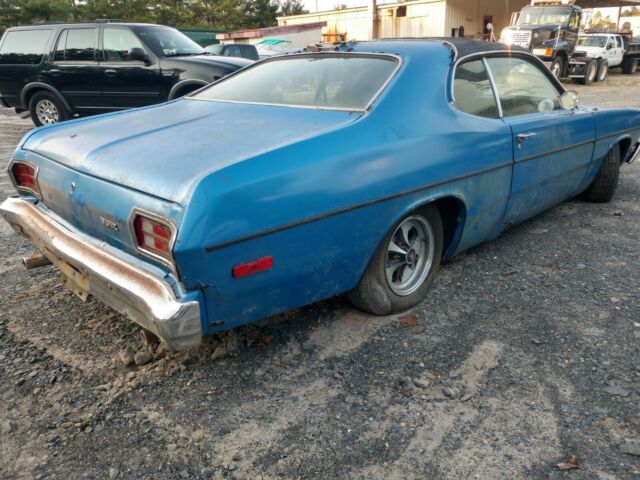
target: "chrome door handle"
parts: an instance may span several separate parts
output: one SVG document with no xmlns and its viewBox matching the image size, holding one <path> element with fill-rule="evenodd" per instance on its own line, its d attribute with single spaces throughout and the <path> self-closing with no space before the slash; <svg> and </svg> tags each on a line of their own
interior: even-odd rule
<svg viewBox="0 0 640 480">
<path fill-rule="evenodd" d="M 527 132 L 529 133 L 525 133 L 517 134 L 516 138 L 517 138 L 518 143 L 522 143 L 527 140 L 537 135 L 533 132 Z"/>
<path fill-rule="evenodd" d="M 104 71 L 105 75 L 108 76 L 113 77 L 117 75 L 117 71 L 113 69 L 108 69 Z"/>
<path fill-rule="evenodd" d="M 50 71 L 49 69 L 49 74 L 53 75 L 57 75 L 61 74 L 61 70 L 59 69 L 51 69 Z"/>
</svg>

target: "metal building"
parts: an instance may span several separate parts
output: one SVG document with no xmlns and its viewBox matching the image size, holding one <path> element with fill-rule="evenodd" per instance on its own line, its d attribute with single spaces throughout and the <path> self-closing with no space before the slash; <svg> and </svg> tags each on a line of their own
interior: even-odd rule
<svg viewBox="0 0 640 480">
<path fill-rule="evenodd" d="M 368 6 L 291 16 L 278 18 L 278 25 L 294 25 L 322 21 L 326 21 L 327 25 L 322 31 L 324 41 L 349 40 L 366 40 L 374 38 L 425 37 L 430 36 L 457 36 L 462 34 L 467 37 L 489 39 L 490 32 L 486 25 L 491 23 L 494 27 L 495 36 L 499 38 L 501 30 L 509 25 L 512 13 L 531 3 L 531 0 L 422 0 L 393 3 L 384 3 L 368 0 Z M 602 7 L 616 7 L 624 5 L 639 5 L 640 0 L 576 0 L 576 4 L 585 8 Z"/>
</svg>

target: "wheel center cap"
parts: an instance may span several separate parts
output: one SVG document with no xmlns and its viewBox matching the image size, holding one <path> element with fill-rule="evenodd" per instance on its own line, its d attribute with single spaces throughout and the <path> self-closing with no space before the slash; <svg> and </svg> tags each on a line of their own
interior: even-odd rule
<svg viewBox="0 0 640 480">
<path fill-rule="evenodd" d="M 412 264 L 414 264 L 416 260 L 417 256 L 416 251 L 412 248 L 410 248 L 406 255 L 406 259 L 407 263 Z"/>
</svg>

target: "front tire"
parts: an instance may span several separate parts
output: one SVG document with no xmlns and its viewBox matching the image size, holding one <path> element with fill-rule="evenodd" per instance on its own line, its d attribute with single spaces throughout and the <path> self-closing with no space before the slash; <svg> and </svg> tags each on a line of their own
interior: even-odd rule
<svg viewBox="0 0 640 480">
<path fill-rule="evenodd" d="M 579 78 L 578 82 L 583 85 L 591 85 L 595 79 L 598 72 L 598 65 L 596 60 L 592 60 L 585 66 L 584 73 L 584 78 Z"/>
<path fill-rule="evenodd" d="M 554 76 L 554 77 L 559 78 L 558 79 L 562 77 L 564 73 L 564 62 L 562 57 L 558 55 L 552 62 L 552 63 L 549 68 Z"/>
<path fill-rule="evenodd" d="M 585 200 L 598 203 L 603 203 L 608 202 L 612 199 L 617 187 L 621 162 L 620 158 L 621 154 L 619 145 L 615 145 L 605 158 L 601 167 L 593 181 L 587 189 L 582 195 Z"/>
<path fill-rule="evenodd" d="M 601 82 L 605 80 L 608 74 L 608 63 L 606 60 L 602 60 L 599 67 L 597 79 L 598 82 Z"/>
<path fill-rule="evenodd" d="M 39 91 L 32 96 L 29 102 L 29 110 L 33 122 L 37 127 L 41 126 L 52 125 L 70 118 L 70 114 L 62 102 L 53 94 L 47 91 Z"/>
<path fill-rule="evenodd" d="M 443 247 L 443 229 L 441 216 L 436 206 L 427 205 L 403 218 L 389 231 L 379 246 L 358 285 L 349 295 L 351 302 L 360 309 L 378 315 L 385 315 L 401 312 L 409 309 L 424 299 L 440 265 Z"/>
</svg>

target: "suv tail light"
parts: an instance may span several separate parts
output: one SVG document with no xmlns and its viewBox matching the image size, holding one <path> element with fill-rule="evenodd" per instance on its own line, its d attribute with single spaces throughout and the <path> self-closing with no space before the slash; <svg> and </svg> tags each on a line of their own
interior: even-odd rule
<svg viewBox="0 0 640 480">
<path fill-rule="evenodd" d="M 40 193 L 37 181 L 37 176 L 38 168 L 28 163 L 19 161 L 12 161 L 9 167 L 9 173 L 15 187 L 20 192 L 33 194 L 40 198 Z"/>
<path fill-rule="evenodd" d="M 141 212 L 134 212 L 132 224 L 134 234 L 138 249 L 151 256 L 172 263 L 173 262 L 172 253 L 173 242 L 175 237 L 175 230 L 169 221 Z"/>
</svg>

